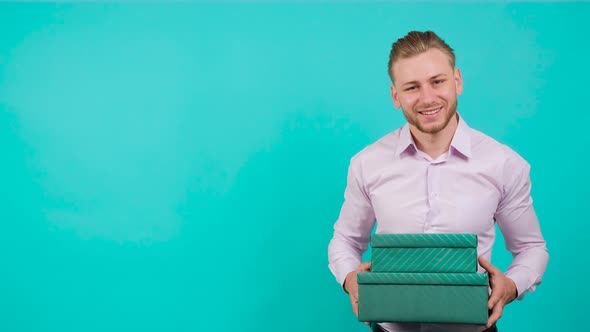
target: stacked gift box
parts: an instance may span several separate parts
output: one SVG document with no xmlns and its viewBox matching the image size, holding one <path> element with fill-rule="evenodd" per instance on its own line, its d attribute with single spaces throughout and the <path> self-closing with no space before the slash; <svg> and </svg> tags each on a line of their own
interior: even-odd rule
<svg viewBox="0 0 590 332">
<path fill-rule="evenodd" d="M 364 322 L 411 322 L 434 323 L 462 323 L 485 324 L 488 319 L 488 274 L 477 274 L 477 235 L 473 234 L 374 234 L 371 239 L 372 254 L 371 263 L 371 272 L 358 273 L 359 295 L 358 319 Z"/>
</svg>

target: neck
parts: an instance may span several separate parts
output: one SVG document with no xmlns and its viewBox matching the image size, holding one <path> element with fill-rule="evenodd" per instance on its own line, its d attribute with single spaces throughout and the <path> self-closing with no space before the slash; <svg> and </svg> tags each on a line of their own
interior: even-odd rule
<svg viewBox="0 0 590 332">
<path fill-rule="evenodd" d="M 430 156 L 433 160 L 448 151 L 449 147 L 458 125 L 458 115 L 455 115 L 449 122 L 447 126 L 437 133 L 426 133 L 422 132 L 412 125 L 409 126 L 411 133 L 418 148 L 425 153 Z"/>
</svg>

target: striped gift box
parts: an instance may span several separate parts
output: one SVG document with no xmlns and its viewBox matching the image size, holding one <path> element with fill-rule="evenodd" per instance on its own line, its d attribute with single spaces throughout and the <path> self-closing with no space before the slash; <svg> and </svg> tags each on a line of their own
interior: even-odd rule
<svg viewBox="0 0 590 332">
<path fill-rule="evenodd" d="M 488 296 L 488 274 L 466 273 L 385 273 L 368 272 L 358 274 L 359 296 L 358 319 L 364 322 L 410 322 L 433 323 L 461 323 L 484 324 L 488 321 L 488 310 L 487 306 Z"/>
<path fill-rule="evenodd" d="M 371 239 L 372 252 L 371 271 L 376 272 L 437 273 L 475 273 L 477 269 L 477 234 L 374 234 Z"/>
</svg>

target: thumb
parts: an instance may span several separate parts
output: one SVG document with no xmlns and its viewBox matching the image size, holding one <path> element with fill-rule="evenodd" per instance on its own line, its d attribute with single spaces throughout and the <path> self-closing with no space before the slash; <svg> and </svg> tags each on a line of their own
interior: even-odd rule
<svg viewBox="0 0 590 332">
<path fill-rule="evenodd" d="M 371 266 L 371 262 L 369 261 L 367 262 L 365 262 L 359 265 L 356 270 L 359 271 L 370 271 Z"/>
<path fill-rule="evenodd" d="M 491 263 L 486 260 L 481 256 L 477 258 L 479 263 L 488 273 L 492 274 L 496 269 Z"/>
</svg>

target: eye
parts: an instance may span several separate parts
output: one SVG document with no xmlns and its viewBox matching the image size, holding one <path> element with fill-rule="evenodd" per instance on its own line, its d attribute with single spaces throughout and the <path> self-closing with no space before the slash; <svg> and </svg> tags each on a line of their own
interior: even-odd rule
<svg viewBox="0 0 590 332">
<path fill-rule="evenodd" d="M 409 91 L 417 89 L 416 88 L 416 86 L 411 86 L 407 88 L 406 87 L 405 91 Z"/>
<path fill-rule="evenodd" d="M 433 83 L 436 85 L 438 85 L 444 82 L 444 80 L 440 79 L 436 79 L 438 80 L 434 80 Z"/>
</svg>

